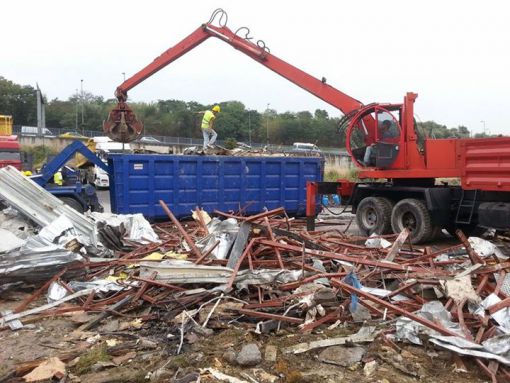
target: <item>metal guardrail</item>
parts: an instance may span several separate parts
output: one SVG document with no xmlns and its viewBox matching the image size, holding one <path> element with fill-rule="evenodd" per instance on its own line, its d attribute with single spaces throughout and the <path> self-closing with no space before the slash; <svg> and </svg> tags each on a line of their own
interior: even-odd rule
<svg viewBox="0 0 510 383">
<path fill-rule="evenodd" d="M 156 139 L 160 142 L 141 142 L 150 145 L 169 145 L 192 146 L 200 146 L 203 142 L 203 138 L 178 137 L 154 135 L 146 135 Z M 268 150 L 279 151 L 292 151 L 294 146 L 284 145 L 277 145 L 271 144 L 267 145 L 263 143 L 256 143 L 252 142 L 250 146 L 253 148 L 262 148 L 267 146 Z M 345 150 L 334 148 L 321 148 L 321 153 L 332 155 L 348 156 L 348 154 Z M 57 137 L 60 135 L 71 131 L 70 129 L 46 128 L 52 133 L 44 136 L 47 137 Z M 104 131 L 85 130 L 78 132 L 82 135 L 90 138 L 100 136 L 104 136 Z M 13 134 L 32 137 L 37 136 L 33 134 L 22 134 L 20 125 L 15 125 L 13 128 Z M 225 140 L 217 140 L 218 145 L 224 146 Z"/>
</svg>

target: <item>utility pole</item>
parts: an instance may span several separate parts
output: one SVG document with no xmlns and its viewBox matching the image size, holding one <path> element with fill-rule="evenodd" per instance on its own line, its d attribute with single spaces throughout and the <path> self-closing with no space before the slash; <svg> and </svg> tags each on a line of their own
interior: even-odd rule
<svg viewBox="0 0 510 383">
<path fill-rule="evenodd" d="M 266 112 L 266 144 L 268 147 L 269 143 L 269 109 L 270 103 L 267 103 Z"/>
<path fill-rule="evenodd" d="M 484 120 L 479 121 L 483 124 L 483 132 L 485 136 L 487 134 L 486 127 L 486 121 Z"/>
<path fill-rule="evenodd" d="M 124 83 L 126 80 L 125 72 L 122 72 L 123 78 Z"/>
<path fill-rule="evenodd" d="M 75 131 L 78 132 L 78 89 L 76 89 L 75 95 L 76 93 L 75 108 Z"/>
<path fill-rule="evenodd" d="M 251 110 L 248 110 L 248 117 L 249 127 L 248 125 L 249 131 L 249 145 L 251 148 L 252 143 L 251 130 Z"/>
<path fill-rule="evenodd" d="M 81 93 L 80 97 L 81 105 L 81 126 L 82 134 L 84 134 L 84 104 L 83 83 L 83 81 L 85 80 L 81 79 Z"/>
</svg>

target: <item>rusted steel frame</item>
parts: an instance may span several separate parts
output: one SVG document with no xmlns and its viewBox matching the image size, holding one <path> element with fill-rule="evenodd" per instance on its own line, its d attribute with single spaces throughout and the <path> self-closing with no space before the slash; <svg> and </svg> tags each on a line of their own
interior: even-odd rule
<svg viewBox="0 0 510 383">
<path fill-rule="evenodd" d="M 452 260 L 445 261 L 441 261 L 435 262 L 435 266 L 437 267 L 441 267 L 446 266 L 457 264 L 461 264 L 465 262 L 465 260 L 461 259 L 450 259 Z M 479 273 L 478 269 L 475 273 Z"/>
<path fill-rule="evenodd" d="M 132 300 L 132 302 L 137 302 L 145 292 L 149 286 L 149 284 L 147 281 L 143 281 L 141 285 L 138 288 L 138 290 L 134 296 Z M 157 272 L 155 271 L 150 274 L 148 279 L 151 280 L 152 280 L 157 276 Z"/>
<path fill-rule="evenodd" d="M 415 281 L 408 283 L 404 284 L 400 287 L 393 291 L 384 298 L 386 298 L 388 299 L 394 296 L 399 294 L 408 289 L 413 287 L 418 284 L 418 280 L 415 280 Z"/>
<path fill-rule="evenodd" d="M 132 295 L 135 291 L 131 289 L 131 290 L 120 291 L 115 293 L 113 296 L 103 299 L 97 301 L 93 301 L 91 304 L 91 308 L 93 306 L 106 305 L 113 304 L 129 295 Z"/>
<path fill-rule="evenodd" d="M 385 278 L 390 279 L 397 279 L 401 280 L 402 278 L 409 279 L 427 279 L 437 277 L 447 277 L 452 276 L 452 273 L 442 270 L 431 270 L 425 269 L 420 272 L 413 272 L 405 273 L 407 272 L 399 273 L 395 273 L 393 269 L 392 272 L 385 272 Z"/>
<path fill-rule="evenodd" d="M 84 310 L 85 309 L 90 307 L 94 298 L 96 291 L 94 290 L 93 289 L 87 297 L 83 305 Z"/>
<path fill-rule="evenodd" d="M 467 302 L 467 298 L 465 298 L 461 300 L 457 306 L 457 310 L 456 310 L 458 322 L 467 340 L 473 341 L 473 337 L 471 333 L 467 327 L 465 323 L 463 311 L 464 306 Z"/>
<path fill-rule="evenodd" d="M 497 377 L 496 376 L 483 362 L 480 358 L 475 358 L 475 361 L 482 370 L 487 376 L 491 378 L 491 382 L 494 383 L 498 383 Z"/>
<path fill-rule="evenodd" d="M 275 216 L 273 215 L 283 214 L 285 210 L 281 207 L 279 208 L 254 215 L 248 217 L 244 217 L 230 214 L 226 213 L 216 210 L 214 210 L 214 214 L 229 218 L 234 218 L 241 221 L 250 222 L 266 217 Z"/>
<path fill-rule="evenodd" d="M 496 289 L 496 284 L 488 282 L 487 282 L 484 289 L 488 294 L 495 293 Z M 501 290 L 499 290 L 496 295 L 503 300 L 509 297 L 506 293 Z"/>
<path fill-rule="evenodd" d="M 377 297 L 358 289 L 347 284 L 343 282 L 334 279 L 330 282 L 333 284 L 352 294 L 357 294 L 357 295 L 380 305 L 388 309 L 406 317 L 434 330 L 438 332 L 443 335 L 458 336 L 458 334 L 447 329 L 437 324 L 419 316 L 413 313 L 408 312 L 400 307 L 393 304 L 385 301 Z"/>
<path fill-rule="evenodd" d="M 152 251 L 158 248 L 160 244 L 153 243 L 138 247 L 131 251 L 127 253 L 122 254 L 120 257 L 122 259 L 127 259 L 132 258 L 135 256 L 143 254 L 148 251 Z"/>
<path fill-rule="evenodd" d="M 297 324 L 302 324 L 303 320 L 299 318 L 291 317 L 282 315 L 266 313 L 253 310 L 245 309 L 240 308 L 242 309 L 236 309 L 238 312 L 244 315 L 251 317 L 257 317 L 266 319 L 279 321 L 292 323 Z"/>
<path fill-rule="evenodd" d="M 388 269 L 402 271 L 406 272 L 411 271 L 417 272 L 422 271 L 422 269 L 410 266 L 407 267 L 387 262 L 383 262 L 368 260 L 364 260 L 359 258 L 336 253 L 333 253 L 316 250 L 309 249 L 305 249 L 306 253 L 313 256 L 326 258 L 331 259 L 340 260 L 357 264 L 363 264 L 376 267 L 380 267 L 384 269 Z M 261 239 L 260 242 L 263 244 L 274 246 L 286 250 L 297 252 L 301 252 L 303 250 L 300 248 L 295 246 L 283 244 L 278 242 L 274 242 Z"/>
<path fill-rule="evenodd" d="M 244 259 L 251 250 L 252 247 L 255 242 L 256 238 L 254 238 L 250 240 L 250 241 L 243 252 L 235 266 L 232 274 L 227 284 L 228 288 L 232 287 L 238 272 L 244 260 Z"/>
<path fill-rule="evenodd" d="M 287 283 L 288 284 L 283 284 L 278 286 L 278 289 L 282 291 L 292 290 L 304 284 L 312 282 L 317 279 L 323 278 L 344 277 L 349 273 L 346 272 L 341 272 L 337 273 L 320 273 L 303 279 L 299 281 Z"/>
<path fill-rule="evenodd" d="M 333 243 L 334 244 L 349 248 L 367 251 L 369 251 L 373 249 L 369 249 L 362 245 L 358 245 L 349 243 L 336 241 L 329 239 L 322 239 L 323 242 Z"/>
<path fill-rule="evenodd" d="M 186 289 L 182 287 L 175 285 L 166 283 L 156 280 L 152 279 L 148 279 L 140 277 L 132 276 L 131 279 L 132 279 L 150 284 L 160 287 L 161 287 L 178 291 L 186 291 Z"/>
<path fill-rule="evenodd" d="M 483 335 L 481 340 L 480 343 L 496 335 L 496 334 L 498 330 L 496 326 L 492 326 L 489 321 L 489 328 L 487 328 Z"/>
<path fill-rule="evenodd" d="M 506 381 L 510 381 L 510 372 L 508 371 L 506 366 L 501 366 L 500 371 L 503 376 L 506 380 Z"/>
<path fill-rule="evenodd" d="M 48 289 L 51 284 L 57 280 L 66 273 L 67 269 L 66 267 L 56 274 L 46 282 L 38 289 L 28 297 L 13 310 L 14 313 L 18 313 L 25 310 L 28 305 L 33 301 L 39 297 L 42 293 Z"/>
<path fill-rule="evenodd" d="M 194 262 L 197 265 L 204 261 L 214 250 L 220 243 L 220 241 L 216 241 L 214 245 L 209 249 L 200 257 Z"/>
<path fill-rule="evenodd" d="M 510 297 L 509 297 L 489 307 L 487 310 L 490 314 L 494 314 L 496 312 L 504 308 L 510 307 Z"/>
<path fill-rule="evenodd" d="M 250 251 L 247 256 L 248 260 L 249 268 L 252 272 L 254 270 L 254 266 L 252 252 Z"/>
<path fill-rule="evenodd" d="M 173 293 L 174 293 L 174 291 L 170 289 L 166 289 L 156 294 L 151 296 L 151 297 L 156 303 L 165 298 L 169 295 Z M 149 295 L 147 294 L 143 295 L 145 296 Z"/>
<path fill-rule="evenodd" d="M 464 247 L 464 245 L 462 244 L 458 244 L 453 246 L 436 251 L 429 254 L 426 254 L 416 258 L 404 261 L 402 262 L 405 263 L 413 263 L 422 262 L 427 260 L 430 258 L 434 258 L 444 253 L 447 253 L 454 250 Z"/>
<path fill-rule="evenodd" d="M 296 299 L 310 294 L 310 292 L 301 292 L 303 293 L 293 294 L 281 297 L 267 300 L 257 303 L 251 303 L 243 306 L 244 309 L 249 309 L 268 308 L 281 307 L 288 301 L 292 299 Z"/>
<path fill-rule="evenodd" d="M 159 202 L 161 206 L 170 219 L 177 228 L 197 258 L 200 258 L 202 254 L 201 253 L 199 249 L 197 247 L 195 243 L 174 215 L 163 200 L 159 200 Z"/>
<path fill-rule="evenodd" d="M 475 339 L 475 343 L 481 343 L 483 336 L 485 332 L 486 328 L 485 326 L 480 326 L 476 335 Z"/>
<path fill-rule="evenodd" d="M 482 276 L 480 281 L 478 283 L 475 291 L 477 295 L 480 295 L 488 281 L 490 276 L 487 274 L 486 274 Z M 480 278 L 479 276 L 478 278 Z"/>
<path fill-rule="evenodd" d="M 459 228 L 455 232 L 457 236 L 464 246 L 465 247 L 472 264 L 485 264 L 485 261 L 483 261 L 473 248 L 464 234 Z"/>
<path fill-rule="evenodd" d="M 275 237 L 271 228 L 271 226 L 267 217 L 264 217 L 264 222 L 265 222 L 270 241 L 275 241 Z M 282 259 L 280 251 L 278 248 L 275 248 L 275 251 L 277 258 L 279 264 L 281 269 L 284 269 L 284 265 Z"/>
</svg>

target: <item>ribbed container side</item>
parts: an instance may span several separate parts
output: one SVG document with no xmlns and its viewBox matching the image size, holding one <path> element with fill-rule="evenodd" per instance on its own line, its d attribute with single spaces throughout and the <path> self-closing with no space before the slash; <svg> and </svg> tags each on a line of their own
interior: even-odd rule
<svg viewBox="0 0 510 383">
<path fill-rule="evenodd" d="M 319 157 L 243 157 L 221 156 L 146 155 L 112 154 L 108 160 L 111 175 L 110 184 L 111 212 L 121 214 L 141 213 L 150 220 L 168 218 L 159 204 L 159 200 L 165 201 L 176 216 L 180 218 L 191 215 L 191 211 L 198 206 L 210 213 L 216 209 L 222 211 L 237 211 L 241 209 L 248 214 L 254 214 L 269 209 L 284 207 L 289 215 L 300 216 L 305 214 L 307 181 L 322 181 L 324 164 L 323 159 Z"/>
</svg>

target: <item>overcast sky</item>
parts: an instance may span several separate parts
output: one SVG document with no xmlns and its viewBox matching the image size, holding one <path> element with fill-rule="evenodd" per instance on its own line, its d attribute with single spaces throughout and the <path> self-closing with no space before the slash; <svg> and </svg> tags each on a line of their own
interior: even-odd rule
<svg viewBox="0 0 510 383">
<path fill-rule="evenodd" d="M 510 8 L 509 1 L 377 1 L 323 1 L 260 0 L 247 2 L 238 0 L 140 1 L 63 1 L 17 0 L 2 2 L 2 32 L 0 75 L 17 83 L 34 85 L 38 83 L 48 98 L 66 99 L 80 88 L 80 79 L 84 80 L 84 90 L 109 98 L 123 79 L 122 72 L 128 77 L 141 69 L 161 53 L 181 40 L 209 18 L 215 8 L 222 7 L 229 13 L 228 26 L 234 30 L 241 26 L 249 26 L 253 36 L 264 40 L 273 54 L 319 78 L 326 77 L 329 84 L 365 103 L 378 102 L 401 102 L 406 91 L 417 91 L 416 112 L 419 121 L 432 120 L 450 126 L 465 125 L 475 132 L 483 132 L 483 120 L 491 133 L 510 134 Z M 268 104 L 279 112 L 324 109 L 338 117 L 340 112 L 218 40 L 209 40 L 128 92 L 130 100 L 153 101 L 160 99 L 194 100 L 207 104 L 228 100 L 239 100 L 249 108 L 264 110 Z"/>
</svg>

